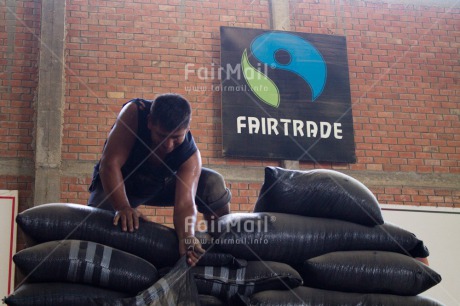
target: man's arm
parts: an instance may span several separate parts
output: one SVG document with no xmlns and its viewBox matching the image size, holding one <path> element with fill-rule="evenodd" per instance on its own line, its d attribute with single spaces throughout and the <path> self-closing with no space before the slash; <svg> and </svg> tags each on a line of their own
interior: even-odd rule
<svg viewBox="0 0 460 306">
<path fill-rule="evenodd" d="M 177 173 L 175 197 L 174 216 L 174 226 L 179 239 L 179 251 L 181 256 L 187 254 L 187 261 L 190 265 L 194 266 L 204 251 L 195 237 L 195 227 L 197 215 L 197 212 L 195 204 L 195 197 L 201 171 L 201 156 L 199 151 L 197 150 L 180 168 Z M 187 250 L 188 246 L 193 248 L 191 250 Z"/>
<path fill-rule="evenodd" d="M 139 216 L 137 211 L 131 207 L 127 197 L 121 169 L 128 158 L 131 150 L 135 142 L 136 138 L 138 114 L 137 105 L 134 103 L 128 103 L 121 111 L 114 126 L 109 134 L 105 148 L 102 154 L 100 166 L 100 174 L 101 180 L 104 190 L 111 202 L 116 213 L 114 220 L 114 225 L 117 225 L 120 219 L 123 231 L 127 230 L 132 231 L 138 228 L 139 224 Z"/>
</svg>

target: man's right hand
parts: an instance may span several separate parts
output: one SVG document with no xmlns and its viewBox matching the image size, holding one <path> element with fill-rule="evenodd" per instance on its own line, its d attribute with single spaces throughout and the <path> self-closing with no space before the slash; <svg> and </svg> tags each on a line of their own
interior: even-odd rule
<svg viewBox="0 0 460 306">
<path fill-rule="evenodd" d="M 113 225 L 117 226 L 119 221 L 121 221 L 121 225 L 122 231 L 126 231 L 133 232 L 133 231 L 138 229 L 139 227 L 139 218 L 141 218 L 147 221 L 148 221 L 146 217 L 140 212 L 136 209 L 131 207 L 126 207 L 122 209 L 117 211 L 113 220 Z"/>
</svg>

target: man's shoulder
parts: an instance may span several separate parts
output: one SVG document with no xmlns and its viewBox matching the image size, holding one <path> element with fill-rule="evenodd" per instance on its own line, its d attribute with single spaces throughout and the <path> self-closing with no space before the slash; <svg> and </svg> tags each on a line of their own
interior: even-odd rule
<svg viewBox="0 0 460 306">
<path fill-rule="evenodd" d="M 123 107 L 127 106 L 130 107 L 135 107 L 140 110 L 145 111 L 143 110 L 147 110 L 149 111 L 151 106 L 153 102 L 152 100 L 148 100 L 140 98 L 137 98 L 130 100 L 122 105 L 124 106 Z"/>
<path fill-rule="evenodd" d="M 148 116 L 150 112 L 150 108 L 153 102 L 153 101 L 142 99 L 137 98 L 129 101 L 125 103 L 122 111 L 126 112 L 135 118 L 138 118 L 134 120 L 136 120 L 141 123 L 142 127 L 144 124 L 146 129 L 147 122 L 146 121 Z"/>
</svg>

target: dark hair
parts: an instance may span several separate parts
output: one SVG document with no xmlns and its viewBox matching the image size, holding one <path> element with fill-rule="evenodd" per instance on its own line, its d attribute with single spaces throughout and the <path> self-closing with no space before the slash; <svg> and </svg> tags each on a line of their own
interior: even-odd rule
<svg viewBox="0 0 460 306">
<path fill-rule="evenodd" d="M 153 125 L 159 125 L 163 128 L 168 131 L 172 131 L 178 129 L 186 128 L 189 126 L 191 117 L 191 107 L 189 102 L 185 98 L 178 94 L 168 93 L 157 96 L 153 102 L 150 109 L 150 119 Z"/>
</svg>

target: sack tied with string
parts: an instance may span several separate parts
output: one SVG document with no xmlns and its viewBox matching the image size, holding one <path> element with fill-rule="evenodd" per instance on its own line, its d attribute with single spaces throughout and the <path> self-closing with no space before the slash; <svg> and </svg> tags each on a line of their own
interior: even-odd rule
<svg viewBox="0 0 460 306">
<path fill-rule="evenodd" d="M 368 250 L 378 250 L 409 254 L 414 257 L 427 257 L 429 253 L 425 245 L 414 234 L 395 225 L 388 223 L 378 226 L 370 227 L 340 220 L 309 217 L 279 213 L 232 213 L 219 218 L 215 231 L 210 234 L 214 236 L 216 245 L 224 252 L 229 253 L 238 258 L 249 260 L 262 260 L 282 262 L 295 266 L 303 263 L 307 259 L 335 251 Z"/>
<path fill-rule="evenodd" d="M 162 306 L 166 305 L 183 306 L 199 306 L 200 302 L 196 284 L 195 284 L 192 270 L 186 262 L 186 256 L 182 256 L 177 262 L 171 270 L 163 277 L 150 287 L 139 293 L 135 297 L 115 300 L 106 300 L 100 305 L 107 306 Z"/>
<path fill-rule="evenodd" d="M 248 261 L 246 267 L 237 268 L 206 266 L 197 266 L 192 269 L 199 293 L 218 297 L 226 301 L 230 300 L 237 294 L 248 296 L 256 292 L 267 290 L 280 290 L 298 287 L 302 284 L 302 279 L 297 271 L 289 265 L 282 263 L 266 261 Z"/>
<path fill-rule="evenodd" d="M 333 170 L 321 169 L 306 171 L 284 169 L 279 167 L 266 167 L 264 181 L 253 212 L 276 212 L 301 215 L 305 216 L 337 219 L 369 226 L 380 225 L 384 223 L 379 204 L 373 193 L 362 183 L 350 176 Z"/>
<path fill-rule="evenodd" d="M 300 271 L 305 286 L 322 289 L 346 292 L 369 293 L 378 293 L 413 296 L 419 294 L 440 283 L 441 279 L 440 275 L 428 266 L 413 258 L 402 254 L 390 252 L 378 251 L 348 251 L 344 252 L 334 252 L 319 256 L 305 261 Z"/>
<path fill-rule="evenodd" d="M 387 294 L 381 294 L 369 293 L 365 294 L 334 291 L 318 289 L 301 286 L 291 290 L 286 290 L 282 291 L 278 290 L 265 291 L 257 293 L 248 298 L 243 298 L 239 305 L 256 306 L 268 305 L 285 306 L 301 306 L 310 305 L 333 306 L 357 306 L 373 306 L 377 305 L 394 306 L 445 306 L 441 303 L 434 299 L 422 296 L 403 296 Z"/>
<path fill-rule="evenodd" d="M 52 241 L 43 243 L 21 250 L 13 256 L 14 262 L 28 282 L 69 282 L 87 284 L 122 292 L 136 294 L 154 284 L 158 277 L 158 273 L 155 267 L 147 261 L 135 255 L 94 242 L 75 240 L 66 240 L 64 241 Z"/>
<path fill-rule="evenodd" d="M 150 262 L 157 268 L 174 265 L 179 258 L 178 239 L 175 230 L 158 223 L 140 220 L 139 229 L 134 232 L 122 232 L 120 226 L 113 226 L 113 213 L 97 208 L 78 204 L 60 203 L 51 203 L 37 206 L 26 210 L 18 214 L 16 218 L 17 224 L 33 244 L 57 240 L 71 239 L 97 242 L 138 256 Z"/>
<path fill-rule="evenodd" d="M 3 299 L 4 303 L 10 306 L 82 306 L 96 306 L 101 305 L 100 299 L 109 300 L 114 300 L 126 298 L 129 294 L 122 292 L 107 289 L 90 285 L 83 284 L 56 282 L 41 282 L 39 283 L 23 283 L 11 294 Z"/>
</svg>

